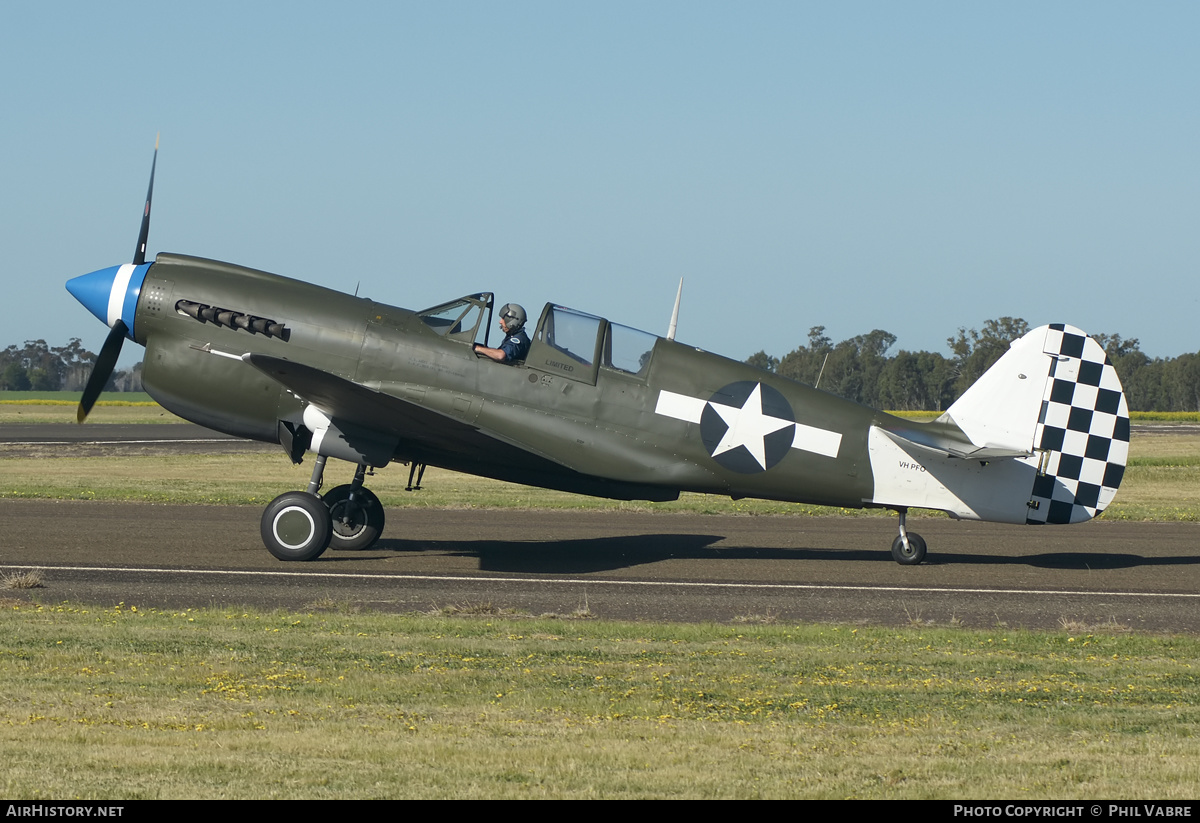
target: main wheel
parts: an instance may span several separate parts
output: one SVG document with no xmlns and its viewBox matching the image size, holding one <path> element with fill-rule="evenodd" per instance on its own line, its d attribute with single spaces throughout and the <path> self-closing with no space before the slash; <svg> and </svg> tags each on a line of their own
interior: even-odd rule
<svg viewBox="0 0 1200 823">
<path fill-rule="evenodd" d="M 348 484 L 334 487 L 322 497 L 329 511 L 332 524 L 332 537 L 331 544 L 335 549 L 354 550 L 364 550 L 373 545 L 379 537 L 385 525 L 384 508 L 376 495 L 366 488 L 360 487 L 352 504 L 349 499 L 352 486 Z"/>
<path fill-rule="evenodd" d="M 261 535 L 266 548 L 278 559 L 286 561 L 307 561 L 317 559 L 325 550 L 331 541 L 331 522 L 329 510 L 318 496 L 293 490 L 283 494 L 273 500 L 265 509 L 261 522 Z"/>
<path fill-rule="evenodd" d="M 919 565 L 926 556 L 927 546 L 925 540 L 920 536 L 912 532 L 907 532 L 908 545 L 907 549 L 901 536 L 896 537 L 890 550 L 894 560 L 901 565 Z"/>
</svg>

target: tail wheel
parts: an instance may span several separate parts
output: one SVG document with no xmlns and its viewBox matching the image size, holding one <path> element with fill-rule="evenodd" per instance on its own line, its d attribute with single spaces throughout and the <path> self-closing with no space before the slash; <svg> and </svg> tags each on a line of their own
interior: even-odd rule
<svg viewBox="0 0 1200 823">
<path fill-rule="evenodd" d="M 918 565 L 923 561 L 926 555 L 927 547 L 925 540 L 918 534 L 910 532 L 907 535 L 907 547 L 903 536 L 897 536 L 893 542 L 891 549 L 891 553 L 894 560 L 901 565 Z"/>
<path fill-rule="evenodd" d="M 375 494 L 364 487 L 359 487 L 355 493 L 353 503 L 350 498 L 353 487 L 350 483 L 332 489 L 322 497 L 328 510 L 332 526 L 331 544 L 335 549 L 348 550 L 364 550 L 372 546 L 380 536 L 385 524 L 384 508 Z"/>
<path fill-rule="evenodd" d="M 306 492 L 292 491 L 278 496 L 266 507 L 261 522 L 261 536 L 266 547 L 277 559 L 287 561 L 306 561 L 313 560 L 320 556 L 331 543 L 331 522 L 329 510 L 319 497 Z"/>
</svg>

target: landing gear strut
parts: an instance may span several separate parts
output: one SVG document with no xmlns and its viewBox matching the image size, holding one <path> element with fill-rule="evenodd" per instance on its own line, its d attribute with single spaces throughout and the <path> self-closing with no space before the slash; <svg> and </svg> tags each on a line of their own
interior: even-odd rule
<svg viewBox="0 0 1200 823">
<path fill-rule="evenodd" d="M 362 485 L 367 472 L 364 465 L 358 466 L 352 483 L 335 487 L 323 497 L 319 495 L 327 456 L 317 455 L 306 492 L 293 491 L 282 494 L 269 504 L 263 514 L 260 531 L 265 547 L 278 559 L 288 561 L 307 561 L 317 559 L 331 544 L 338 549 L 361 550 L 370 547 L 378 538 L 384 526 L 383 506 L 376 496 Z"/>
<path fill-rule="evenodd" d="M 899 535 L 892 543 L 891 552 L 894 560 L 901 565 L 919 565 L 925 557 L 927 549 L 925 540 L 919 534 L 908 532 L 906 528 L 907 508 L 901 508 L 897 510 L 899 518 Z"/>
<path fill-rule="evenodd" d="M 379 537 L 385 525 L 384 509 L 377 496 L 363 486 L 366 470 L 365 466 L 359 465 L 352 483 L 335 487 L 323 496 L 324 503 L 328 507 L 332 521 L 332 537 L 331 544 L 335 549 L 354 550 L 364 550 L 372 546 Z"/>
</svg>

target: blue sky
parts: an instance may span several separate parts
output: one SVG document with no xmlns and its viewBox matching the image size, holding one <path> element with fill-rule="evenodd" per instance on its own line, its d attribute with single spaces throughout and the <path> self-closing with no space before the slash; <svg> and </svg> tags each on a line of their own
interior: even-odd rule
<svg viewBox="0 0 1200 823">
<path fill-rule="evenodd" d="M 59 346 L 75 335 L 97 351 L 107 330 L 63 289 L 67 278 L 131 259 L 156 133 L 162 134 L 149 248 L 229 260 L 416 309 L 484 289 L 531 311 L 550 300 L 664 334 L 679 279 L 686 278 L 678 339 L 742 360 L 760 348 L 780 356 L 806 340 L 809 326 L 824 325 L 834 341 L 882 327 L 898 337 L 896 348 L 942 351 L 956 329 L 1006 314 L 1139 338 L 1151 356 L 1200 350 L 1197 262 L 1200 258 L 1200 6 L 1194 3 L 690 2 L 54 3 L 0 4 L 0 150 L 0 233 L 5 260 L 0 346 L 38 337 Z M 139 360 L 142 349 L 127 345 L 122 363 Z"/>
</svg>

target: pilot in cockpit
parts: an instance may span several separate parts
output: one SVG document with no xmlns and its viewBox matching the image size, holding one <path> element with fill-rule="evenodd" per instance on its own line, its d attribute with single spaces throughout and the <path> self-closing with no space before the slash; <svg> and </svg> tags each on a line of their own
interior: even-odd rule
<svg viewBox="0 0 1200 823">
<path fill-rule="evenodd" d="M 472 345 L 475 353 L 499 362 L 508 364 L 525 359 L 530 347 L 530 340 L 524 331 L 527 315 L 523 307 L 513 303 L 507 303 L 500 309 L 499 326 L 506 337 L 498 348 L 490 348 L 477 343 Z"/>
</svg>

